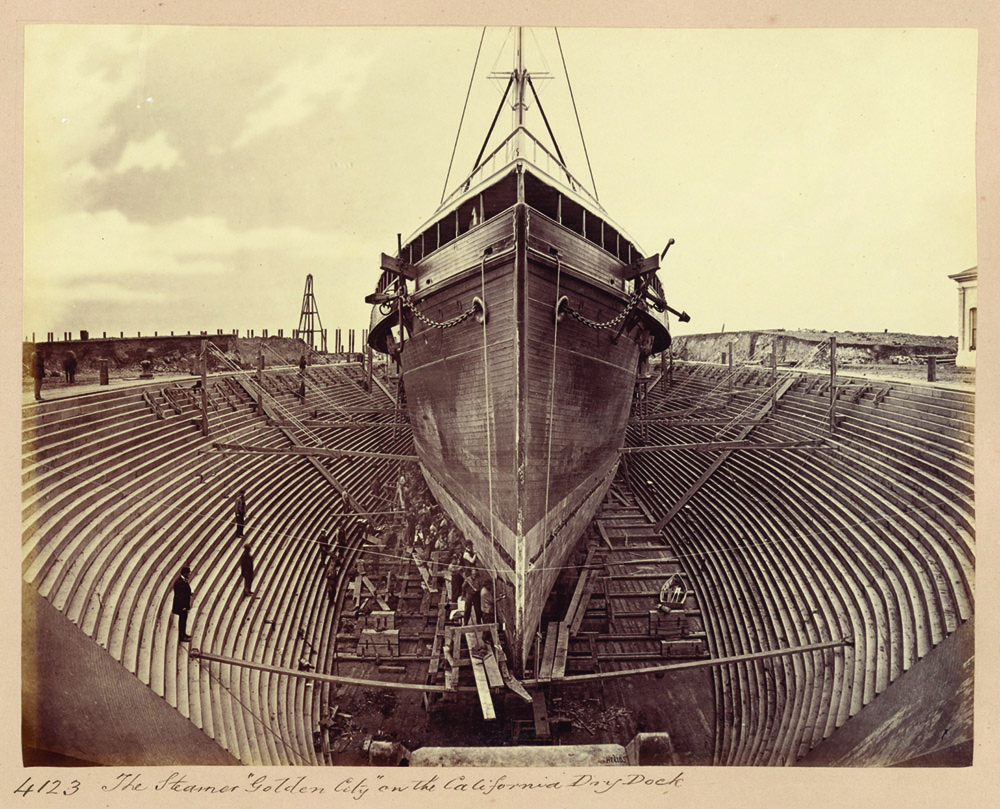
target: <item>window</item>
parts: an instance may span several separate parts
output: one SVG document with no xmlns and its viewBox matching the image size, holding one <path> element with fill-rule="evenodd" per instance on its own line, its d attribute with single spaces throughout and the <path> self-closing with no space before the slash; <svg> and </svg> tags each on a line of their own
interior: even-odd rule
<svg viewBox="0 0 1000 809">
<path fill-rule="evenodd" d="M 976 350 L 977 330 L 977 308 L 973 307 L 969 309 L 969 351 Z"/>
</svg>

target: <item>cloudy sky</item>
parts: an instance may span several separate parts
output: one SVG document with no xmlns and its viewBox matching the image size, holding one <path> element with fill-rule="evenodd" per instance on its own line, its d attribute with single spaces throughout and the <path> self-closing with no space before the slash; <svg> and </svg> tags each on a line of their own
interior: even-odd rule
<svg viewBox="0 0 1000 809">
<path fill-rule="evenodd" d="M 299 28 L 157 27 L 38 24 L 25 27 L 24 136 L 24 333 L 196 331 L 296 328 L 306 274 L 312 272 L 319 311 L 327 330 L 367 327 L 365 297 L 377 277 L 379 259 L 431 215 L 440 201 L 482 30 L 474 28 Z M 674 333 L 763 328 L 907 331 L 924 334 L 954 334 L 958 296 L 947 275 L 976 265 L 975 188 L 976 33 L 957 29 L 612 30 L 567 28 L 559 31 L 600 200 L 608 212 L 650 254 L 676 238 L 661 273 L 671 304 L 693 316 Z M 489 73 L 511 69 L 509 30 L 491 28 L 485 38 L 449 186 L 465 179 L 504 89 Z M 574 174 L 589 178 L 555 38 L 551 29 L 525 33 L 528 68 L 551 75 L 538 81 L 543 104 Z M 545 128 L 533 109 L 529 122 L 541 136 Z"/>
</svg>

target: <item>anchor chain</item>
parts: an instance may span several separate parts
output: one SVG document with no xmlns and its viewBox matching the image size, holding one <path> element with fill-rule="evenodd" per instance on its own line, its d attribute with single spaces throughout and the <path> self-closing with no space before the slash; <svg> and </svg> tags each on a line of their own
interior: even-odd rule
<svg viewBox="0 0 1000 809">
<path fill-rule="evenodd" d="M 610 320 L 602 323 L 590 319 L 580 313 L 569 306 L 567 297 L 563 296 L 557 305 L 557 315 L 566 312 L 585 325 L 593 329 L 610 329 L 618 327 L 638 304 L 645 292 L 646 283 L 642 283 L 631 297 L 622 312 Z"/>
<path fill-rule="evenodd" d="M 461 323 L 476 312 L 481 306 L 478 298 L 475 298 L 472 305 L 462 313 L 446 321 L 439 322 L 431 319 L 419 311 L 413 303 L 409 295 L 404 293 L 402 296 L 402 302 L 408 308 L 428 327 L 441 329 L 453 327 Z"/>
</svg>

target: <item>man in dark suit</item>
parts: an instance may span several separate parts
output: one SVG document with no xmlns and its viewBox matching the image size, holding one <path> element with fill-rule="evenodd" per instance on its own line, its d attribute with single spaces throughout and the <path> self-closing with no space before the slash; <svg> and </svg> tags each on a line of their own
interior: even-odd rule
<svg viewBox="0 0 1000 809">
<path fill-rule="evenodd" d="M 34 381 L 34 397 L 36 401 L 42 401 L 41 393 L 42 383 L 45 377 L 45 352 L 43 347 L 39 345 L 33 353 L 31 358 L 32 370 L 32 374 Z"/>
<path fill-rule="evenodd" d="M 70 384 L 75 384 L 75 373 L 77 366 L 77 358 L 74 351 L 70 350 L 65 355 L 63 359 L 63 368 L 65 375 L 65 381 Z"/>
<path fill-rule="evenodd" d="M 240 567 L 244 585 L 244 596 L 252 596 L 252 585 L 254 573 L 254 563 L 249 543 L 244 546 L 240 562 Z"/>
<path fill-rule="evenodd" d="M 189 566 L 184 566 L 179 577 L 173 585 L 173 600 L 172 613 L 179 616 L 179 624 L 180 642 L 186 642 L 191 640 L 191 636 L 187 634 L 187 620 L 192 598 L 192 591 L 188 579 L 190 575 L 190 570 Z"/>
<path fill-rule="evenodd" d="M 234 511 L 236 530 L 236 535 L 239 539 L 243 537 L 246 513 L 245 489 L 241 488 L 237 493 L 235 497 L 235 507 Z"/>
</svg>

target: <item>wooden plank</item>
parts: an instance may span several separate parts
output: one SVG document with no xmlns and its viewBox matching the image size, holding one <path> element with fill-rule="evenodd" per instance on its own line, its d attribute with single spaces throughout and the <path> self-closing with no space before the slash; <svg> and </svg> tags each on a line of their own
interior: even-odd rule
<svg viewBox="0 0 1000 809">
<path fill-rule="evenodd" d="M 412 265 L 402 260 L 384 253 L 381 253 L 381 269 L 387 271 L 402 275 L 408 280 L 415 280 L 417 276 L 416 268 Z"/>
<path fill-rule="evenodd" d="M 444 599 L 439 599 L 437 619 L 435 626 L 434 637 L 432 645 L 431 659 L 429 665 L 427 682 L 432 682 L 439 670 L 444 638 L 444 632 L 446 617 L 446 603 Z"/>
<path fill-rule="evenodd" d="M 582 595 L 575 615 L 570 625 L 570 632 L 571 636 L 577 634 L 587 611 L 588 605 L 596 585 L 595 579 L 590 578 L 585 587 Z"/>
<path fill-rule="evenodd" d="M 496 716 L 488 680 L 483 661 L 471 656 L 471 665 L 484 719 L 489 720 L 495 720 Z M 466 632 L 465 639 L 471 655 L 475 641 Z"/>
<path fill-rule="evenodd" d="M 487 646 L 487 653 L 483 660 L 490 688 L 501 689 L 505 687 L 505 683 L 493 650 Z"/>
<path fill-rule="evenodd" d="M 598 531 L 600 535 L 604 542 L 608 545 L 609 549 L 614 550 L 614 546 L 608 536 L 606 530 L 602 521 L 598 520 L 597 523 Z"/>
<path fill-rule="evenodd" d="M 452 632 L 457 635 L 474 634 L 489 632 L 495 639 L 498 626 L 494 623 L 484 624 L 473 623 L 462 626 L 450 628 Z"/>
<path fill-rule="evenodd" d="M 553 660 L 552 679 L 560 679 L 565 676 L 565 672 L 568 654 L 569 632 L 569 627 L 566 623 L 562 622 L 558 624 L 558 634 L 554 662 Z"/>
<path fill-rule="evenodd" d="M 658 253 L 648 257 L 638 259 L 634 261 L 624 269 L 620 277 L 624 280 L 629 280 L 654 272 L 659 269 L 660 261 L 660 257 Z"/>
<path fill-rule="evenodd" d="M 414 551 L 412 555 L 416 567 L 422 579 L 424 586 L 431 592 L 437 592 L 437 589 L 434 585 L 434 581 L 427 567 L 417 556 Z"/>
<path fill-rule="evenodd" d="M 710 478 L 729 455 L 730 451 L 723 451 L 687 490 L 660 519 L 656 524 L 655 531 L 660 533 L 669 522 L 697 492 L 706 481 Z M 771 408 L 773 402 L 782 397 L 797 381 L 797 377 L 789 377 L 776 391 L 771 401 L 757 412 L 750 415 L 752 419 L 762 419 Z M 737 436 L 737 440 L 741 440 L 747 437 L 752 430 L 752 425 L 742 428 Z"/>
<path fill-rule="evenodd" d="M 581 602 L 589 584 L 591 584 L 591 593 L 593 588 L 591 583 L 597 572 L 594 568 L 594 560 L 597 550 L 597 546 L 591 546 L 588 550 L 587 556 L 579 577 L 569 606 L 564 619 L 565 624 L 578 627 L 582 619 L 582 615 L 586 610 L 586 604 Z"/>
<path fill-rule="evenodd" d="M 533 702 L 532 696 L 528 693 L 517 679 L 510 673 L 506 660 L 506 656 L 501 646 L 496 640 L 494 635 L 494 648 L 503 681 L 508 688 L 525 701 L 529 703 Z"/>
<path fill-rule="evenodd" d="M 546 739 L 550 738 L 550 729 L 548 719 L 547 708 L 544 696 L 540 691 L 534 693 L 532 700 L 533 714 L 536 738 L 541 739 Z"/>
<path fill-rule="evenodd" d="M 609 490 L 612 495 L 626 508 L 631 508 L 632 504 L 628 502 L 624 496 L 619 492 L 616 486 L 612 486 Z"/>
<path fill-rule="evenodd" d="M 538 677 L 539 682 L 549 682 L 552 678 L 552 673 L 558 635 L 558 630 L 559 624 L 556 622 L 549 622 L 547 626 L 544 647 L 541 664 Z"/>
<path fill-rule="evenodd" d="M 388 604 L 380 595 L 373 584 L 367 576 L 361 576 L 361 579 L 366 587 L 375 598 L 376 602 L 378 603 L 382 610 L 387 611 L 391 610 Z"/>
<path fill-rule="evenodd" d="M 213 442 L 211 446 L 216 450 L 228 452 L 239 452 L 296 456 L 310 456 L 334 458 L 349 457 L 408 462 L 420 460 L 418 456 L 398 454 L 372 452 L 324 447 L 294 446 L 286 447 L 273 447 Z"/>
<path fill-rule="evenodd" d="M 578 611 L 583 592 L 591 575 L 592 571 L 585 566 L 581 571 L 570 603 L 566 612 L 563 623 L 572 624 Z M 590 558 L 588 554 L 588 563 Z"/>
<path fill-rule="evenodd" d="M 466 641 L 470 648 L 470 656 L 475 657 L 471 652 L 472 649 L 478 649 L 485 653 L 479 658 L 484 666 L 490 688 L 500 689 L 504 687 L 504 682 L 491 645 L 486 644 L 483 629 L 492 625 L 480 625 L 476 631 L 465 633 Z"/>
</svg>

